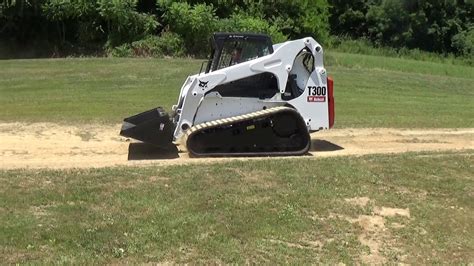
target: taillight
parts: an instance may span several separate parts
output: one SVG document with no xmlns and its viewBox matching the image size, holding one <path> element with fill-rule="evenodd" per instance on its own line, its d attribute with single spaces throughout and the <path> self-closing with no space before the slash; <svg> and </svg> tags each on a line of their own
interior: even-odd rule
<svg viewBox="0 0 474 266">
<path fill-rule="evenodd" d="M 335 111 L 334 92 L 334 82 L 331 76 L 327 78 L 328 90 L 328 103 L 329 123 L 329 128 L 332 128 L 334 124 L 335 116 Z"/>
</svg>

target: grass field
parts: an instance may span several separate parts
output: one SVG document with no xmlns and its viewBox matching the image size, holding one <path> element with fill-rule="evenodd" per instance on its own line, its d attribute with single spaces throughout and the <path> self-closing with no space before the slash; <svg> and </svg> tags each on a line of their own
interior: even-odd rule
<svg viewBox="0 0 474 266">
<path fill-rule="evenodd" d="M 241 263 L 284 262 L 303 263 L 314 262 L 337 263 L 370 262 L 370 258 L 391 263 L 400 262 L 418 264 L 474 262 L 474 200 L 474 153 L 448 153 L 440 154 L 424 153 L 390 156 L 340 157 L 336 158 L 288 160 L 280 159 L 203 165 L 138 168 L 109 168 L 89 170 L 24 170 L 0 171 L 0 224 L 0 252 L 3 262 L 66 263 L 162 262 Z M 376 246 L 380 252 L 371 249 Z"/>
<path fill-rule="evenodd" d="M 319 263 L 358 263 L 465 264 L 474 263 L 474 147 L 466 147 L 465 151 L 320 158 L 314 157 L 286 158 L 168 166 L 119 167 L 92 169 L 36 170 L 32 169 L 0 170 L 0 263 L 82 264 L 167 262 L 174 263 Z M 0 61 L 0 122 L 51 122 L 69 124 L 104 123 L 119 123 L 123 118 L 156 106 L 170 107 L 175 102 L 185 77 L 198 71 L 202 61 L 189 59 L 137 59 L 89 58 L 85 59 L 18 60 Z M 441 128 L 474 128 L 474 68 L 464 65 L 332 52 L 326 56 L 327 69 L 336 81 L 336 127 Z"/>
<path fill-rule="evenodd" d="M 119 123 L 123 118 L 156 106 L 164 106 L 169 109 L 176 101 L 180 87 L 187 75 L 198 72 L 202 60 L 180 59 L 53 59 L 51 60 L 16 60 L 0 61 L 0 121 L 9 121 L 79 123 L 97 122 L 104 123 Z M 328 70 L 335 80 L 336 92 L 336 127 L 474 127 L 474 108 L 472 108 L 474 96 L 474 67 L 374 56 L 370 56 L 340 53 L 329 53 L 326 58 Z"/>
</svg>

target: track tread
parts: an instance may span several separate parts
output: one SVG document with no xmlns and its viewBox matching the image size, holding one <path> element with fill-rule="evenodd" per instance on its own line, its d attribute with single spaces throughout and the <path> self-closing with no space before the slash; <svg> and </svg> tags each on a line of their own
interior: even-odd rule
<svg viewBox="0 0 474 266">
<path fill-rule="evenodd" d="M 196 134 L 202 131 L 213 128 L 223 126 L 234 124 L 267 116 L 268 115 L 276 114 L 280 112 L 288 111 L 293 112 L 299 116 L 299 114 L 292 108 L 284 106 L 279 106 L 237 116 L 210 121 L 196 125 L 192 127 L 185 132 L 185 136 L 184 140 L 189 151 L 191 155 L 198 157 L 203 157 L 207 156 L 211 157 L 222 156 L 286 156 L 301 155 L 306 154 L 309 150 L 310 146 L 310 142 L 309 131 L 307 137 L 308 141 L 306 146 L 304 149 L 296 151 L 285 151 L 263 152 L 245 152 L 235 153 L 231 152 L 225 153 L 205 153 L 203 154 L 195 152 L 189 148 L 188 141 Z"/>
</svg>

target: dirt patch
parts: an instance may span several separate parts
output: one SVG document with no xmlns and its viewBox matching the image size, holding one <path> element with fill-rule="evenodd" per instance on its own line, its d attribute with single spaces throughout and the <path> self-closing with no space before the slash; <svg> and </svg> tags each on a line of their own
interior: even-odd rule
<svg viewBox="0 0 474 266">
<path fill-rule="evenodd" d="M 359 242 L 363 245 L 368 247 L 369 252 L 364 253 L 359 257 L 363 263 L 372 265 L 376 264 L 378 265 L 387 263 L 387 259 L 384 254 L 384 250 L 395 251 L 399 253 L 403 253 L 403 251 L 393 246 L 393 240 L 389 229 L 399 229 L 404 227 L 404 225 L 399 223 L 394 222 L 387 225 L 386 217 L 390 217 L 399 216 L 406 219 L 410 218 L 410 213 L 409 209 L 396 208 L 380 206 L 375 206 L 371 215 L 360 215 L 356 218 L 352 218 L 347 216 L 336 214 L 331 214 L 331 216 L 346 220 L 353 224 L 357 224 L 362 230 L 358 238 Z M 349 198 L 345 199 L 346 202 L 359 207 L 365 207 L 371 200 L 367 197 L 358 197 L 354 198 Z M 400 254 L 399 258 L 404 258 L 404 254 Z"/>
<path fill-rule="evenodd" d="M 384 264 L 387 260 L 381 252 L 386 229 L 385 226 L 384 218 L 380 216 L 374 216 L 362 215 L 355 219 L 348 219 L 352 223 L 357 223 L 361 227 L 363 231 L 358 237 L 359 242 L 369 248 L 369 253 L 360 255 L 362 262 L 368 264 L 372 265 L 377 264 Z"/>
<path fill-rule="evenodd" d="M 0 123 L 0 169 L 31 168 L 80 168 L 103 167 L 121 165 L 162 165 L 192 163 L 203 163 L 233 160 L 257 160 L 262 158 L 208 158 L 202 159 L 190 158 L 181 145 L 174 151 L 164 151 L 118 136 L 120 125 L 61 125 L 50 123 Z M 309 155 L 317 157 L 372 154 L 377 153 L 398 153 L 410 151 L 438 151 L 474 149 L 474 129 L 432 129 L 428 130 L 412 129 L 392 129 L 384 128 L 374 129 L 360 128 L 358 129 L 336 129 L 312 134 L 312 149 Z"/>
<path fill-rule="evenodd" d="M 381 216 L 386 217 L 391 217 L 399 215 L 400 216 L 407 217 L 409 218 L 410 217 L 410 213 L 408 209 L 391 208 L 387 207 L 376 207 L 374 210 L 375 213 Z"/>
<path fill-rule="evenodd" d="M 365 207 L 368 203 L 371 200 L 367 197 L 354 197 L 356 198 L 351 198 L 345 199 L 345 201 L 353 205 L 355 205 L 361 207 Z"/>
<path fill-rule="evenodd" d="M 272 239 L 267 239 L 267 241 L 273 244 L 283 245 L 289 247 L 289 248 L 304 249 L 320 250 L 322 248 L 323 244 L 322 242 L 318 241 L 303 240 L 299 243 L 294 243 L 280 240 Z"/>
<path fill-rule="evenodd" d="M 46 216 L 50 213 L 48 213 L 45 206 L 31 206 L 30 209 L 30 213 L 32 213 L 35 217 L 39 218 L 38 217 Z"/>
</svg>

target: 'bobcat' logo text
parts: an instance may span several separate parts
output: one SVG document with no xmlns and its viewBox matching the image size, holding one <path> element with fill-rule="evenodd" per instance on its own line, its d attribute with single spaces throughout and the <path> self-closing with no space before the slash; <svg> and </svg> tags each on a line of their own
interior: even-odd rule
<svg viewBox="0 0 474 266">
<path fill-rule="evenodd" d="M 207 82 L 201 81 L 199 79 L 199 87 L 206 88 L 207 88 L 207 84 L 210 82 L 208 80 Z"/>
</svg>

